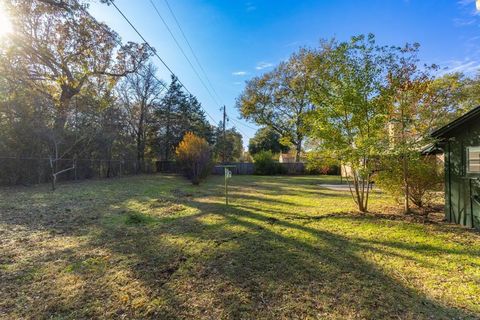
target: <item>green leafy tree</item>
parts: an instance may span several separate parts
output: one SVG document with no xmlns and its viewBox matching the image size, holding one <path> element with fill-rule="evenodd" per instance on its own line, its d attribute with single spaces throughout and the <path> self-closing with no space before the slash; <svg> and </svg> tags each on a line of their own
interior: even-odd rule
<svg viewBox="0 0 480 320">
<path fill-rule="evenodd" d="M 182 87 L 177 78 L 173 77 L 167 91 L 161 100 L 155 112 L 158 137 L 157 149 L 164 160 L 171 160 L 175 149 L 187 132 L 191 132 L 206 139 L 211 143 L 213 139 L 213 129 L 206 119 L 205 113 L 202 109 L 201 105 L 195 97 L 188 95 L 183 91 Z"/>
<path fill-rule="evenodd" d="M 300 53 L 292 55 L 288 61 L 280 63 L 274 70 L 263 75 L 252 79 L 248 81 L 244 90 L 237 100 L 237 106 L 243 118 L 250 120 L 262 126 L 267 126 L 271 128 L 275 131 L 283 138 L 294 146 L 296 154 L 296 162 L 300 161 L 300 157 L 305 136 L 305 114 L 311 110 L 311 105 L 308 95 L 308 80 L 310 76 L 309 66 L 303 62 L 308 52 L 303 50 Z"/>
<path fill-rule="evenodd" d="M 349 181 L 351 194 L 360 212 L 367 212 L 370 189 L 369 186 L 377 159 L 385 147 L 382 137 L 384 133 L 388 103 L 385 94 L 388 88 L 386 63 L 388 59 L 387 48 L 378 46 L 373 35 L 353 37 L 349 42 L 338 42 L 334 40 L 327 42 L 323 42 L 320 48 L 310 52 L 307 58 L 307 64 L 312 73 L 307 91 L 316 109 L 308 115 L 309 127 L 308 133 L 311 137 L 320 141 L 319 149 L 324 152 L 326 157 L 340 159 L 343 165 L 349 165 L 352 169 L 352 177 Z"/>
<path fill-rule="evenodd" d="M 242 135 L 234 128 L 226 129 L 224 138 L 223 128 L 223 124 L 221 122 L 215 131 L 214 158 L 216 162 L 222 162 L 224 158 L 226 162 L 234 162 L 239 161 L 243 153 L 243 148 Z"/>
<path fill-rule="evenodd" d="M 261 151 L 270 151 L 276 154 L 281 153 L 285 153 L 289 151 L 289 147 L 282 144 L 281 141 L 281 137 L 276 131 L 269 127 L 263 127 L 258 130 L 255 134 L 253 138 L 250 139 L 248 148 L 251 155 L 253 155 Z"/>
</svg>

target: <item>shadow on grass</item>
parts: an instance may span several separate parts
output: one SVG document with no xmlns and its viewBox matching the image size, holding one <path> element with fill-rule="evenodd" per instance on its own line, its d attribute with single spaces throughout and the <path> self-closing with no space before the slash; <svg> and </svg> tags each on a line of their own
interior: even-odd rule
<svg viewBox="0 0 480 320">
<path fill-rule="evenodd" d="M 219 232 L 212 234 L 201 221 L 202 214 L 180 219 L 174 222 L 174 228 L 163 228 L 162 234 L 177 237 L 185 234 L 200 241 L 213 241 L 219 245 L 197 254 L 184 254 L 189 262 L 201 267 L 188 275 L 189 278 L 203 278 L 202 282 L 213 283 L 227 283 L 235 288 L 227 292 L 210 293 L 216 307 L 221 305 L 222 315 L 233 318 L 254 317 L 310 317 L 331 315 L 332 311 L 338 316 L 365 318 L 387 318 L 392 317 L 426 319 L 433 315 L 437 318 L 468 317 L 462 311 L 444 306 L 427 298 L 386 275 L 374 265 L 361 259 L 357 253 L 368 246 L 335 234 L 280 220 L 274 222 L 275 226 L 284 228 L 283 232 L 274 231 L 268 226 L 273 221 L 266 216 L 236 207 L 225 208 L 222 204 L 208 205 L 192 202 L 191 204 L 203 213 L 219 215 L 228 221 Z M 313 237 L 315 241 L 302 241 L 287 234 L 299 231 Z M 143 261 L 152 259 L 151 250 L 145 248 L 137 253 Z M 145 271 L 137 274 L 147 286 L 152 283 L 152 279 Z M 227 230 L 239 226 L 243 227 L 237 232 Z M 285 310 L 285 299 L 292 305 Z M 233 246 L 226 246 L 228 242 L 233 242 Z M 110 250 L 119 250 L 116 245 Z M 189 304 L 185 300 L 184 307 Z"/>
<path fill-rule="evenodd" d="M 38 256 L 18 272 L 27 272 L 29 267 L 64 260 L 68 268 L 59 271 L 73 274 L 83 284 L 75 296 L 62 298 L 62 286 L 45 286 L 41 294 L 49 297 L 49 307 L 35 312 L 43 318 L 55 317 L 206 318 L 307 318 L 430 319 L 475 318 L 471 313 L 446 306 L 429 298 L 388 275 L 377 266 L 361 257 L 364 250 L 376 250 L 385 255 L 395 254 L 372 246 L 381 245 L 417 252 L 435 249 L 438 254 L 479 254 L 460 250 L 425 247 L 391 241 L 373 241 L 351 238 L 309 226 L 307 220 L 293 219 L 280 210 L 271 211 L 244 205 L 248 201 L 270 201 L 257 196 L 239 194 L 234 205 L 226 208 L 220 198 L 196 197 L 195 190 L 180 182 L 161 196 L 182 204 L 193 212 L 186 215 L 173 215 L 153 218 L 140 211 L 133 210 L 126 204 L 134 197 L 130 192 L 119 196 L 113 214 L 110 201 L 103 203 L 92 213 L 86 209 L 66 216 L 64 211 L 52 210 L 52 218 L 64 221 L 55 225 L 41 217 L 34 225 L 27 214 L 14 221 L 2 218 L 1 222 L 25 226 L 33 232 L 39 229 L 67 236 L 85 236 L 88 240 L 77 249 L 55 251 L 47 256 Z M 344 214 L 320 216 L 318 220 L 344 218 L 370 222 L 375 220 L 367 216 L 351 216 Z M 115 291 L 128 286 L 138 288 L 138 292 L 125 300 Z M 215 180 L 206 186 L 211 196 L 215 189 L 221 190 L 220 180 Z M 185 197 L 170 192 L 182 187 L 188 190 Z M 106 213 L 127 218 L 112 221 L 104 218 Z M 141 196 L 139 201 L 148 202 L 155 200 L 155 195 Z M 289 183 L 284 179 L 275 179 L 275 183 Z M 109 310 L 101 313 L 98 303 Z M 14 286 L 18 279 L 6 279 Z M 92 256 L 77 253 L 90 252 Z M 253 187 L 261 194 L 259 186 Z"/>
</svg>

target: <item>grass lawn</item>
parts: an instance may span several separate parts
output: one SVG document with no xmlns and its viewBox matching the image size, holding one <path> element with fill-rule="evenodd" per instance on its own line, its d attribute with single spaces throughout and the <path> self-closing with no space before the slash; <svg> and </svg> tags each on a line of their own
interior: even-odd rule
<svg viewBox="0 0 480 320">
<path fill-rule="evenodd" d="M 319 183 L 338 183 L 337 177 L 275 177 L 235 176 L 232 181 L 231 207 L 224 206 L 222 195 L 223 177 L 212 177 L 200 187 L 193 187 L 179 176 L 156 175 L 62 184 L 54 194 L 47 185 L 24 188 L 0 189 L 0 318 L 66 319 L 101 318 L 141 319 L 146 318 L 169 319 L 181 318 L 224 319 L 287 319 L 480 319 L 480 233 L 439 222 L 426 224 L 396 215 L 356 215 L 349 193 L 319 188 Z M 386 213 L 393 202 L 388 197 L 377 194 L 372 197 L 372 211 Z"/>
</svg>

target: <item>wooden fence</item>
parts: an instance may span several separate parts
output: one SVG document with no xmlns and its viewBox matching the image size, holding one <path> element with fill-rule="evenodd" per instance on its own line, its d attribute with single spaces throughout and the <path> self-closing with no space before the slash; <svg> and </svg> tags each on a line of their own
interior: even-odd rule
<svg viewBox="0 0 480 320">
<path fill-rule="evenodd" d="M 234 175 L 250 175 L 254 174 L 254 164 L 252 163 L 228 163 L 228 165 L 233 165 L 236 167 L 230 169 Z M 218 165 L 213 167 L 212 174 L 217 175 L 223 175 L 224 173 L 224 168 Z"/>
</svg>

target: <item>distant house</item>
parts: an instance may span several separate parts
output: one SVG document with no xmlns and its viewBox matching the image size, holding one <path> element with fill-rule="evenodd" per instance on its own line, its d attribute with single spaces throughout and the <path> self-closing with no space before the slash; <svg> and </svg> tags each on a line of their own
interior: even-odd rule
<svg viewBox="0 0 480 320">
<path fill-rule="evenodd" d="M 447 220 L 452 222 L 470 227 L 480 228 L 480 106 L 479 106 L 448 124 L 432 133 L 432 137 L 438 140 L 436 147 L 427 151 L 431 154 L 442 152 L 444 153 L 445 173 L 445 216 Z"/>
</svg>

